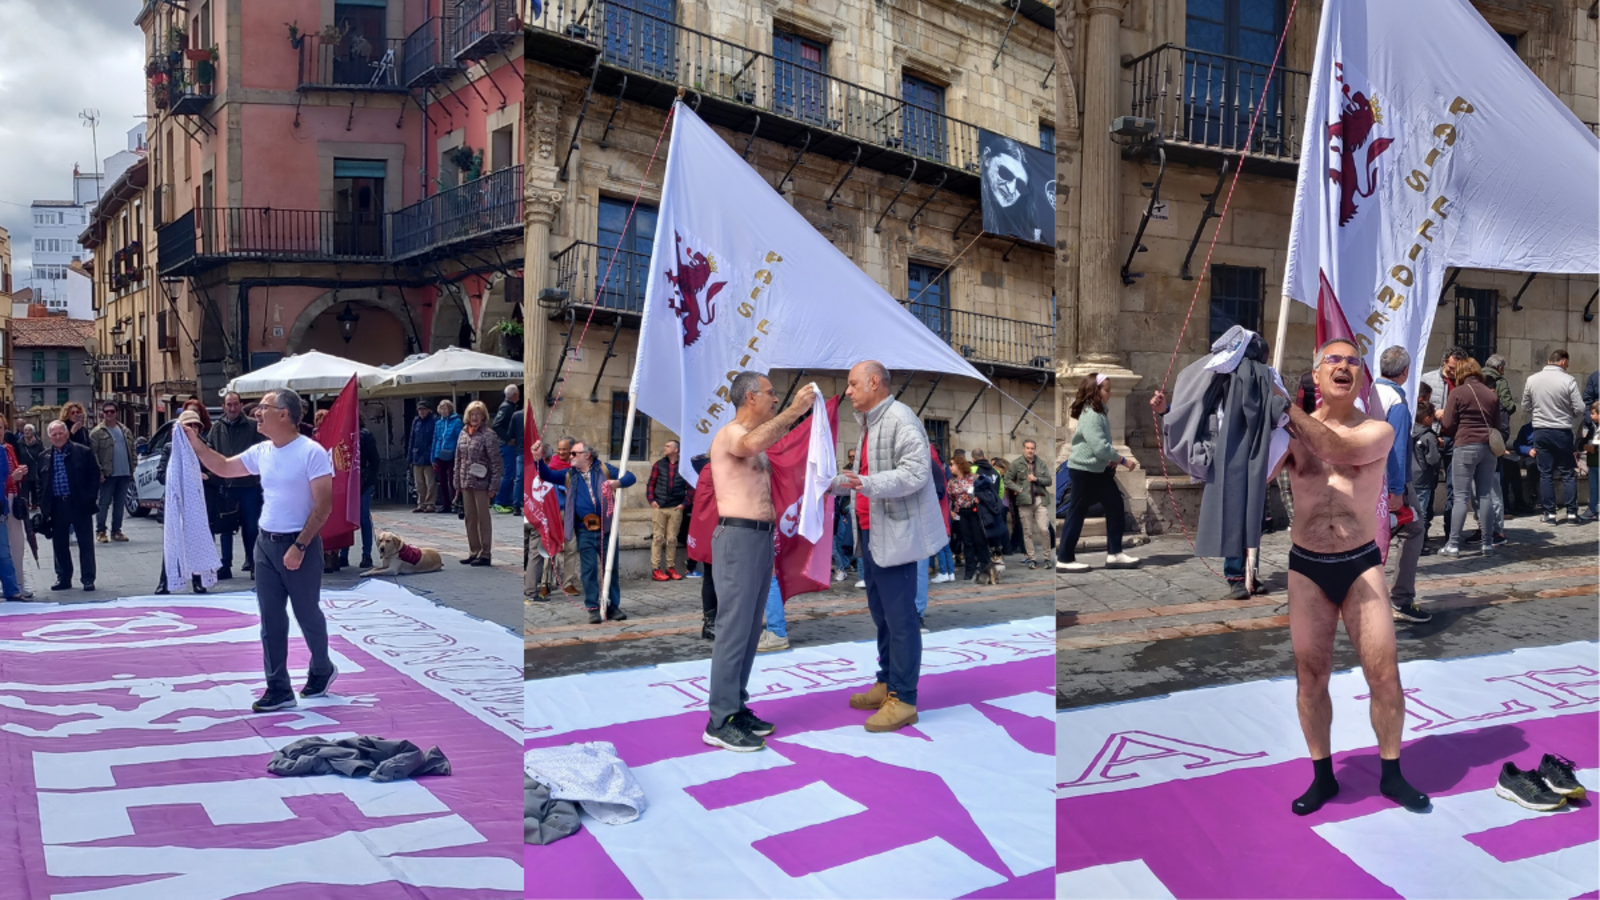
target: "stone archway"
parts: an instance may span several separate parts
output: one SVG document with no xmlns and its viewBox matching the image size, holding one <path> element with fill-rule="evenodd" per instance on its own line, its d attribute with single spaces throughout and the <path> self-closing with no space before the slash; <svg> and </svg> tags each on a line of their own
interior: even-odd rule
<svg viewBox="0 0 1600 900">
<path fill-rule="evenodd" d="M 477 348 L 480 352 L 520 359 L 522 350 L 521 339 L 517 338 L 515 352 L 509 353 L 500 333 L 494 329 L 501 321 L 512 321 L 523 299 L 521 281 L 501 275 L 493 280 L 481 298 L 476 329 L 478 336 Z"/>
<path fill-rule="evenodd" d="M 434 352 L 452 346 L 474 349 L 463 344 L 462 333 L 466 319 L 462 311 L 463 306 L 470 310 L 470 298 L 459 292 L 459 285 L 440 285 L 434 303 L 428 350 Z"/>
<path fill-rule="evenodd" d="M 415 313 L 407 307 L 405 299 L 396 291 L 377 288 L 357 288 L 326 292 L 319 296 L 306 307 L 294 321 L 287 338 L 286 349 L 290 355 L 308 349 L 308 339 L 314 322 L 337 313 L 347 302 L 358 312 L 365 310 L 381 310 L 393 319 L 403 340 L 396 348 L 398 355 L 392 360 L 383 359 L 382 363 L 396 363 L 421 345 L 415 322 Z"/>
</svg>

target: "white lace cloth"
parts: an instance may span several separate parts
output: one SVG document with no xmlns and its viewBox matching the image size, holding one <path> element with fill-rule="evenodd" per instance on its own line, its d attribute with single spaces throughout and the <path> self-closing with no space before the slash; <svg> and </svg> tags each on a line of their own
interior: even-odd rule
<svg viewBox="0 0 1600 900">
<path fill-rule="evenodd" d="M 164 560 L 168 583 L 174 590 L 188 583 L 191 575 L 199 575 L 202 586 L 209 588 L 215 585 L 220 559 L 211 531 L 205 501 L 201 467 L 194 450 L 183 435 L 174 433 L 172 437 L 173 444 L 168 465 L 164 504 L 165 510 L 163 528 Z"/>
<path fill-rule="evenodd" d="M 828 516 L 832 509 L 830 490 L 837 471 L 834 436 L 830 426 L 824 394 L 813 381 L 810 385 L 815 392 L 810 427 L 808 450 L 799 515 L 798 532 L 805 540 L 815 543 L 822 537 Z"/>
<path fill-rule="evenodd" d="M 615 746 L 608 742 L 590 742 L 530 750 L 525 753 L 525 773 L 534 780 L 550 788 L 552 798 L 577 802 L 585 813 L 604 824 L 613 825 L 631 823 L 647 809 L 647 803 L 643 791 L 627 766 L 616 754 Z"/>
</svg>

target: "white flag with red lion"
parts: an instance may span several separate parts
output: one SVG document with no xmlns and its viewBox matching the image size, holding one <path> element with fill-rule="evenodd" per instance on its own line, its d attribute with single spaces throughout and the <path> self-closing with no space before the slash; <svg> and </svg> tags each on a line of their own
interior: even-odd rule
<svg viewBox="0 0 1600 900">
<path fill-rule="evenodd" d="M 1413 398 L 1447 267 L 1535 273 L 1592 273 L 1600 270 L 1600 140 L 1549 89 L 1466 0 L 1325 0 L 1312 75 L 1284 286 L 1286 295 L 1308 305 L 1338 304 L 1371 371 L 1384 348 L 1402 345 L 1413 357 L 1408 395 Z"/>
</svg>

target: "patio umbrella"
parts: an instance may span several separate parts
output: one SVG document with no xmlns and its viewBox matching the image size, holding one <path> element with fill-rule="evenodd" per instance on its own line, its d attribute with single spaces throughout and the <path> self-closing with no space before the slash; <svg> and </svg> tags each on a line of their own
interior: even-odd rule
<svg viewBox="0 0 1600 900">
<path fill-rule="evenodd" d="M 460 391 L 478 391 L 493 387 L 502 388 L 508 383 L 522 384 L 525 370 L 521 362 L 452 346 L 436 352 L 426 358 L 389 370 L 368 394 L 372 397 L 397 396 L 426 396 L 448 391 L 453 397 Z"/>
<path fill-rule="evenodd" d="M 271 390 L 288 389 L 301 393 L 335 394 L 343 388 L 353 373 L 357 376 L 360 387 L 365 389 L 381 381 L 388 373 L 380 368 L 312 350 L 283 359 L 269 366 L 239 376 L 228 383 L 226 390 L 236 392 L 243 396 L 260 396 Z"/>
</svg>

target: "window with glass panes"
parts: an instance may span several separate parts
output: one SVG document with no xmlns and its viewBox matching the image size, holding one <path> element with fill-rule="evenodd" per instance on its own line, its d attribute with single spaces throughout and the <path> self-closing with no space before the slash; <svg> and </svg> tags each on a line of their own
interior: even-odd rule
<svg viewBox="0 0 1600 900">
<path fill-rule="evenodd" d="M 601 307 L 638 312 L 642 311 L 657 218 L 657 207 L 641 203 L 635 209 L 630 201 L 601 197 L 598 210 L 596 265 L 593 275 Z M 606 284 L 602 294 L 598 289 L 602 281 Z"/>
<path fill-rule="evenodd" d="M 942 267 L 914 262 L 908 263 L 908 293 L 909 307 L 915 316 L 943 339 L 949 341 L 951 334 L 951 323 L 948 273 Z"/>
<path fill-rule="evenodd" d="M 1209 326 L 1210 340 L 1215 341 L 1236 324 L 1258 333 L 1262 331 L 1264 299 L 1263 295 L 1264 269 L 1215 265 L 1210 270 L 1211 286 Z"/>
<path fill-rule="evenodd" d="M 35 383 L 40 383 L 46 381 L 46 368 L 45 355 L 43 351 L 33 351 L 31 359 L 31 380 Z"/>
<path fill-rule="evenodd" d="M 1454 288 L 1456 300 L 1455 343 L 1466 350 L 1481 364 L 1496 351 L 1496 333 L 1499 292 L 1493 289 L 1474 289 L 1458 285 Z"/>
<path fill-rule="evenodd" d="M 1055 128 L 1051 125 L 1040 122 L 1039 129 L 1039 145 L 1042 150 L 1050 153 L 1054 153 L 1056 148 L 1055 141 L 1056 141 Z"/>
<path fill-rule="evenodd" d="M 924 419 L 925 428 L 930 444 L 938 453 L 940 460 L 947 463 L 951 458 L 949 450 L 949 421 L 945 419 Z"/>
<path fill-rule="evenodd" d="M 70 354 L 66 351 L 58 351 L 56 361 L 57 365 L 56 370 L 57 376 L 56 380 L 63 383 L 72 381 L 71 376 Z"/>
<path fill-rule="evenodd" d="M 946 137 L 943 110 L 944 88 L 910 74 L 902 73 L 902 99 L 904 103 L 901 117 L 903 150 L 913 155 L 939 160 L 945 160 Z"/>
<path fill-rule="evenodd" d="M 621 458 L 629 403 L 627 391 L 614 391 L 612 395 L 609 458 L 616 461 Z M 644 460 L 648 459 L 650 423 L 649 417 L 636 411 L 628 456 L 630 460 Z"/>
<path fill-rule="evenodd" d="M 1189 141 L 1228 148 L 1243 148 L 1255 108 L 1268 84 L 1268 77 L 1284 21 L 1283 0 L 1188 0 L 1186 7 L 1185 113 Z M 1277 108 L 1282 94 L 1273 78 L 1257 128 L 1257 144 L 1279 152 L 1289 138 L 1286 112 Z"/>
<path fill-rule="evenodd" d="M 773 40 L 775 112 L 810 122 L 823 123 L 827 117 L 825 80 L 827 49 L 822 43 L 794 34 L 774 29 Z"/>
</svg>

